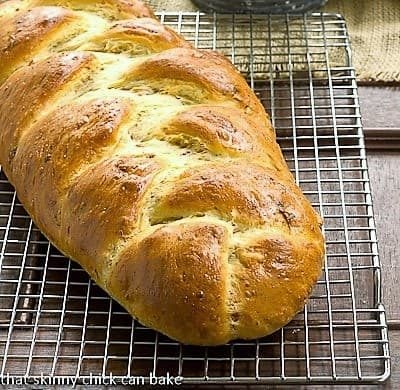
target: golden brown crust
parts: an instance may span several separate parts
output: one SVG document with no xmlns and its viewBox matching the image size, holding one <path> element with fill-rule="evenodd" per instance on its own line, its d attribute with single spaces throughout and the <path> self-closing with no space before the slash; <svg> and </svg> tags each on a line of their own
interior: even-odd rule
<svg viewBox="0 0 400 390">
<path fill-rule="evenodd" d="M 130 156 L 116 156 L 95 164 L 72 181 L 65 200 L 62 218 L 64 222 L 61 231 L 64 240 L 70 241 L 67 245 L 68 252 L 74 253 L 74 258 L 79 258 L 83 266 L 98 275 L 102 274 L 107 263 L 117 251 L 121 241 L 130 235 L 137 227 L 143 195 L 147 190 L 154 175 L 160 170 L 161 166 L 157 161 L 145 155 L 141 158 Z"/>
<path fill-rule="evenodd" d="M 126 75 L 125 86 L 134 85 L 144 82 L 156 89 L 167 91 L 175 91 L 182 96 L 196 103 L 225 100 L 230 99 L 232 105 L 238 105 L 246 115 L 250 115 L 266 127 L 270 126 L 269 121 L 261 104 L 240 74 L 227 59 L 218 53 L 206 50 L 201 51 L 190 48 L 179 47 L 172 49 L 166 50 L 153 56 L 146 60 Z M 190 95 L 191 89 L 187 94 L 188 89 L 185 83 L 195 85 L 199 95 Z M 183 83 L 181 89 L 179 83 Z"/>
<path fill-rule="evenodd" d="M 116 268 L 111 277 L 112 290 L 122 292 L 116 297 L 134 311 L 137 317 L 142 323 L 160 330 L 185 343 L 194 344 L 223 344 L 230 339 L 229 317 L 226 303 L 228 294 L 226 280 L 228 276 L 227 264 L 228 248 L 228 235 L 224 228 L 217 225 L 198 223 L 189 223 L 161 227 L 153 233 L 124 251 Z"/>
<path fill-rule="evenodd" d="M 33 6 L 48 5 L 55 5 L 68 8 L 75 10 L 84 10 L 98 14 L 108 19 L 115 20 L 132 18 L 137 17 L 154 17 L 154 12 L 140 0 L 100 0 L 102 1 L 94 0 L 34 0 L 30 2 Z"/>
<path fill-rule="evenodd" d="M 71 52 L 54 56 L 44 61 L 32 64 L 22 68 L 13 73 L 0 88 L 0 122 L 2 126 L 2 130 L 0 133 L 0 143 L 2 146 L 0 150 L 0 156 L 2 164 L 5 165 L 7 170 L 15 154 L 19 140 L 29 121 L 33 119 L 36 113 L 52 100 L 50 99 L 60 91 L 61 86 L 65 87 L 77 74 L 81 73 L 89 67 L 94 65 L 95 58 L 89 53 L 78 52 L 76 53 Z"/>
<path fill-rule="evenodd" d="M 128 52 L 131 54 L 146 54 L 154 52 L 158 52 L 175 47 L 190 47 L 190 44 L 168 27 L 161 24 L 154 19 L 150 18 L 138 18 L 134 19 L 124 20 L 116 23 L 108 30 L 92 39 L 88 46 L 94 50 L 104 50 L 115 53 Z"/>
<path fill-rule="evenodd" d="M 171 186 L 167 188 L 166 192 L 160 194 L 151 217 L 152 223 L 158 223 L 203 213 L 214 213 L 225 219 L 246 227 L 253 227 L 267 224 L 280 227 L 284 232 L 293 229 L 309 229 L 315 222 L 315 213 L 309 204 L 303 197 L 298 189 L 290 182 L 278 178 L 274 172 L 249 162 L 240 162 L 227 165 L 219 164 L 210 164 L 186 171 L 179 177 L 171 179 Z"/>
<path fill-rule="evenodd" d="M 29 201 L 29 210 L 37 216 L 36 221 L 47 234 L 50 239 L 60 241 L 68 237 L 62 229 L 61 211 L 64 207 L 63 202 L 65 193 L 71 184 L 71 178 L 80 170 L 87 165 L 97 161 L 120 140 L 120 126 L 128 115 L 130 106 L 127 101 L 115 99 L 99 100 L 97 99 L 80 103 L 74 103 L 62 106 L 35 124 L 24 136 L 19 143 L 12 165 L 12 172 L 15 179 L 15 187 L 20 188 L 19 197 L 26 205 Z"/>
<path fill-rule="evenodd" d="M 22 202 L 40 229 L 62 252 L 79 262 L 90 275 L 141 322 L 185 343 L 207 345 L 221 344 L 236 338 L 254 338 L 268 334 L 287 323 L 302 307 L 321 271 L 324 248 L 319 217 L 294 182 L 276 142 L 273 128 L 261 104 L 237 70 L 221 54 L 195 50 L 178 35 L 152 18 L 152 12 L 138 0 L 20 0 L 0 4 L 0 162 Z M 69 47 L 75 51 L 58 52 Z"/>
<path fill-rule="evenodd" d="M 232 107 L 214 106 L 200 105 L 191 107 L 177 114 L 164 125 L 160 127 L 155 135 L 174 143 L 178 143 L 182 137 L 188 137 L 195 139 L 204 144 L 207 149 L 216 154 L 238 157 L 252 154 L 256 160 L 258 157 L 264 163 L 286 174 L 288 170 L 285 162 L 278 146 L 275 140 L 275 135 L 272 127 L 266 127 L 252 120 L 250 116 L 243 115 L 243 111 Z"/>
<path fill-rule="evenodd" d="M 233 269 L 236 280 L 234 287 L 236 293 L 234 298 L 235 304 L 241 310 L 234 313 L 235 324 L 235 331 L 242 338 L 255 338 L 271 333 L 285 325 L 293 318 L 293 314 L 301 310 L 320 274 L 321 261 L 315 263 L 315 259 L 322 259 L 323 253 L 323 247 L 318 240 L 302 239 L 297 237 L 275 233 L 264 233 L 262 238 L 250 240 L 246 246 L 239 246 L 235 248 L 235 255 L 239 262 Z"/>
<path fill-rule="evenodd" d="M 0 56 L 2 64 L 1 69 L 10 73 L 15 69 L 16 65 L 25 59 L 30 60 L 35 52 L 49 39 L 51 35 L 60 30 L 65 24 L 74 18 L 74 14 L 69 10 L 57 7 L 40 7 L 18 14 L 5 22 L 2 27 L 4 31 L 0 36 Z M 0 73 L 0 80 L 5 76 Z"/>
</svg>

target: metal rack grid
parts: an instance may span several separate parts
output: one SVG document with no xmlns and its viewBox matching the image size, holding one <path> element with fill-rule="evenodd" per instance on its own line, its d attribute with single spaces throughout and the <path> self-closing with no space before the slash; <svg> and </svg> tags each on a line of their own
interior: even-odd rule
<svg viewBox="0 0 400 390">
<path fill-rule="evenodd" d="M 227 55 L 244 73 L 271 115 L 281 147 L 299 185 L 323 217 L 327 248 L 324 272 L 304 310 L 288 326 L 268 337 L 254 341 L 239 341 L 215 348 L 184 346 L 140 325 L 95 285 L 81 268 L 58 253 L 38 231 L 20 204 L 13 189 L 2 173 L 0 184 L 0 375 L 26 376 L 30 381 L 41 375 L 70 376 L 82 381 L 90 375 L 108 376 L 112 371 L 115 380 L 129 377 L 170 374 L 183 376 L 185 383 L 321 383 L 344 382 L 350 383 L 381 382 L 389 376 L 390 368 L 386 320 L 381 298 L 380 268 L 356 83 L 345 23 L 340 15 L 320 14 L 294 16 L 260 16 L 205 15 L 198 13 L 163 13 L 160 20 L 179 31 L 199 47 L 216 49 Z"/>
</svg>

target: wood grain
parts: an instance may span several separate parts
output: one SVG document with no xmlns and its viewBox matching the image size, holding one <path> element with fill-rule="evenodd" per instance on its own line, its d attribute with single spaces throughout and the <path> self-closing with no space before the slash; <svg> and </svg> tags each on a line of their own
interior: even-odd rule
<svg viewBox="0 0 400 390">
<path fill-rule="evenodd" d="M 369 150 L 396 150 L 400 150 L 400 128 L 364 128 L 364 133 L 366 148 Z"/>
<path fill-rule="evenodd" d="M 400 311 L 399 307 L 400 297 L 400 286 L 399 282 L 400 268 L 400 246 L 399 242 L 400 232 L 400 210 L 399 206 L 400 196 L 400 152 L 376 150 L 369 150 L 368 157 L 369 171 L 371 182 L 373 197 L 375 217 L 377 228 L 378 242 L 383 275 L 382 274 L 383 299 L 387 312 L 387 316 L 389 324 L 389 334 L 391 358 L 392 374 L 391 378 L 384 384 L 384 389 L 397 390 L 400 386 L 400 330 L 397 329 L 400 325 Z"/>
<path fill-rule="evenodd" d="M 386 307 L 390 329 L 389 333 L 392 373 L 392 377 L 382 386 L 385 390 L 400 389 L 400 330 L 396 329 L 400 322 L 400 286 L 399 282 L 400 260 L 400 245 L 399 241 L 400 233 L 400 151 L 377 150 L 372 146 L 368 153 L 368 160 L 379 244 L 379 249 L 383 273 L 383 300 Z M 382 87 L 360 86 L 359 90 L 363 123 L 367 133 L 371 129 L 381 128 L 382 134 L 376 134 L 381 137 L 391 132 L 393 128 L 400 128 L 400 116 L 398 111 L 400 104 L 400 87 Z M 392 142 L 388 138 L 388 143 Z"/>
<path fill-rule="evenodd" d="M 399 243 L 400 231 L 400 210 L 399 206 L 400 196 L 400 152 L 388 151 L 375 151 L 371 150 L 368 154 L 369 171 L 372 189 L 375 216 L 377 228 L 379 251 L 382 264 L 383 274 L 383 298 L 387 311 L 388 320 L 396 322 L 400 325 L 400 310 L 399 306 L 400 298 L 400 286 L 399 282 L 400 268 L 399 257 L 400 259 L 400 247 Z"/>
<path fill-rule="evenodd" d="M 366 148 L 376 150 L 381 149 L 400 150 L 400 115 L 398 115 L 398 108 L 400 105 L 400 86 L 364 86 L 359 86 L 359 93 Z"/>
<path fill-rule="evenodd" d="M 358 90 L 359 91 L 360 103 L 362 114 L 362 120 L 364 128 L 400 128 L 400 116 L 398 112 L 400 104 L 400 86 L 394 86 L 390 87 L 382 86 L 360 86 Z"/>
</svg>

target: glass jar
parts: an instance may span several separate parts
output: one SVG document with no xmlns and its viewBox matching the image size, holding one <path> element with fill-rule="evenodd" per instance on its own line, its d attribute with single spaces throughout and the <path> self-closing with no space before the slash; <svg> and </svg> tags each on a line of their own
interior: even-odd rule
<svg viewBox="0 0 400 390">
<path fill-rule="evenodd" d="M 233 13 L 302 13 L 320 7 L 325 4 L 328 0 L 192 0 L 201 10 L 208 12 Z"/>
</svg>

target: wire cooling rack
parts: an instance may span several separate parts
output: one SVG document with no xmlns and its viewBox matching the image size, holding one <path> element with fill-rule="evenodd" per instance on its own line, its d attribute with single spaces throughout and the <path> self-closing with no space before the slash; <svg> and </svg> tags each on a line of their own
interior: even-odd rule
<svg viewBox="0 0 400 390">
<path fill-rule="evenodd" d="M 82 269 L 58 253 L 39 232 L 20 204 L 13 189 L 2 173 L 0 184 L 0 235 L 1 241 L 0 276 L 0 376 L 20 376 L 32 381 L 42 375 L 70 377 L 82 382 L 91 375 L 105 377 L 112 373 L 114 380 L 119 381 L 142 376 L 171 374 L 184 377 L 184 383 L 346 383 L 381 382 L 389 376 L 390 370 L 387 329 L 384 309 L 381 302 L 381 276 L 356 83 L 345 23 L 340 15 L 318 14 L 303 16 L 239 16 L 207 15 L 196 13 L 162 13 L 161 21 L 179 31 L 199 47 L 218 49 L 239 66 L 271 115 L 281 147 L 299 185 L 323 217 L 327 248 L 324 272 L 304 310 L 287 326 L 271 336 L 255 341 L 239 341 L 215 348 L 184 346 L 137 323 L 91 281 Z"/>
</svg>

